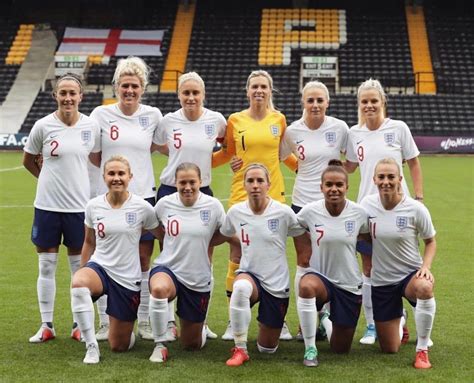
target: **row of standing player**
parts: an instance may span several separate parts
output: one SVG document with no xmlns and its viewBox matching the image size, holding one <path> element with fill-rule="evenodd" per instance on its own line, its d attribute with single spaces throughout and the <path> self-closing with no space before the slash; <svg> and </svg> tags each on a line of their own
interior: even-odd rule
<svg viewBox="0 0 474 383">
<path fill-rule="evenodd" d="M 272 181 L 270 194 L 279 200 L 283 199 L 283 182 L 277 160 L 283 157 L 284 145 L 280 145 L 282 137 L 291 137 L 290 132 L 294 133 L 294 140 L 289 139 L 289 146 L 298 156 L 298 173 L 294 195 L 294 206 L 304 205 L 304 196 L 298 200 L 298 191 L 304 195 L 305 185 L 309 187 L 309 201 L 314 200 L 314 192 L 317 188 L 321 166 L 315 171 L 314 161 L 325 164 L 326 160 L 345 150 L 348 137 L 347 125 L 341 121 L 324 115 L 330 98 L 322 83 L 313 83 L 306 87 L 303 96 L 304 113 L 302 119 L 290 126 L 285 136 L 286 123 L 281 113 L 275 111 L 271 102 L 272 78 L 264 71 L 252 72 L 247 83 L 247 93 L 250 105 L 248 109 L 229 117 L 224 150 L 214 157 L 214 165 L 229 160 L 234 153 L 238 156 L 231 162 L 234 169 L 249 162 L 258 161 L 268 164 Z M 134 178 L 149 181 L 153 177 L 140 177 L 140 173 L 145 173 L 152 167 L 148 147 L 161 116 L 157 109 L 141 105 L 139 101 L 146 85 L 146 69 L 137 58 L 125 60 L 118 66 L 114 80 L 119 96 L 119 104 L 108 107 L 98 107 L 95 112 L 101 124 L 102 156 L 106 158 L 113 153 L 112 149 L 116 143 L 119 152 L 135 159 L 137 154 L 144 156 L 133 164 L 140 170 Z M 183 108 L 169 116 L 169 132 L 161 131 L 165 136 L 157 140 L 159 151 L 175 150 L 175 156 L 170 155 L 169 165 L 175 159 L 174 166 L 186 159 L 196 162 L 197 158 L 205 160 L 204 168 L 203 186 L 208 186 L 210 181 L 210 154 L 215 138 L 225 130 L 225 121 L 221 115 L 203 108 L 204 84 L 198 76 L 189 74 L 188 81 L 180 81 L 179 96 Z M 346 163 L 354 170 L 359 161 L 363 178 L 370 180 L 370 170 L 364 171 L 372 148 L 388 147 L 400 163 L 406 158 L 412 172 L 417 197 L 421 195 L 421 174 L 417 157 L 418 153 L 408 141 L 411 137 L 405 124 L 385 118 L 384 111 L 385 97 L 377 81 L 369 80 L 362 85 L 358 93 L 361 117 L 367 119 L 366 126 L 362 123 L 359 127 L 365 135 L 365 144 L 352 148 L 354 163 Z M 65 78 L 59 82 L 56 91 L 59 108 L 57 113 L 51 116 L 73 127 L 76 121 L 71 120 L 71 108 L 77 107 L 81 94 L 80 84 L 73 78 Z M 40 306 L 45 303 L 44 283 L 51 287 L 51 270 L 53 278 L 58 246 L 41 246 L 41 242 L 36 242 L 40 255 L 40 276 L 38 280 L 38 290 Z M 43 152 L 45 159 L 56 157 L 64 147 L 60 146 L 55 134 L 50 134 L 46 139 Z M 242 175 L 235 171 L 230 204 L 242 199 Z M 35 176 L 40 173 L 34 161 L 34 156 L 42 150 L 31 148 L 25 152 L 25 165 Z M 197 138 L 193 133 L 206 137 L 208 146 L 203 150 L 209 155 L 196 156 L 194 150 L 178 150 L 191 146 L 196 149 Z M 171 186 L 172 165 L 161 174 L 162 185 Z M 141 245 L 142 269 L 148 265 L 151 252 Z M 74 87 L 79 85 L 79 91 L 75 90 L 76 103 L 68 95 L 69 90 L 61 89 L 61 84 Z M 94 130 L 81 134 L 82 142 L 91 144 Z M 319 150 L 315 155 L 311 150 L 318 145 L 333 152 L 324 157 Z M 144 197 L 152 196 L 153 181 L 150 189 L 142 184 L 142 193 L 136 193 Z M 43 330 L 52 320 L 52 309 L 50 304 L 48 310 L 42 310 L 51 320 L 43 320 Z M 216 117 L 210 124 L 204 124 L 203 117 Z M 192 121 L 199 121 L 200 129 L 185 129 L 193 126 Z M 35 211 L 48 206 L 35 201 Z M 38 225 L 34 224 L 33 235 L 34 242 L 38 234 Z M 77 261 L 77 253 L 71 252 L 70 261 Z M 35 338 L 42 338 L 44 331 L 40 330 Z M 307 145 L 316 138 L 323 142 Z M 142 277 L 146 287 L 147 270 Z M 348 160 L 350 160 L 351 146 L 348 144 Z M 71 251 L 70 241 L 65 239 L 65 243 Z M 136 140 L 139 133 L 148 135 Z M 382 134 L 366 135 L 381 130 Z M 381 140 L 382 145 L 369 141 Z M 336 126 L 338 121 L 343 127 Z M 316 187 L 310 183 L 316 181 Z M 65 210 L 50 209 L 61 212 Z M 360 187 L 369 183 L 363 182 Z M 378 121 L 381 114 L 382 121 Z"/>
</svg>

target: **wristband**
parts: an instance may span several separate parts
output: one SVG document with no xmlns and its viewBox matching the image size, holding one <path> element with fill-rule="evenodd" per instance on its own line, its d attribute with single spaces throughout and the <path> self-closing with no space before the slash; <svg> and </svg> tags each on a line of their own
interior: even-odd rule
<svg viewBox="0 0 474 383">
<path fill-rule="evenodd" d="M 423 201 L 423 197 L 419 196 L 415 196 L 415 198 L 414 199 L 418 201 Z"/>
</svg>

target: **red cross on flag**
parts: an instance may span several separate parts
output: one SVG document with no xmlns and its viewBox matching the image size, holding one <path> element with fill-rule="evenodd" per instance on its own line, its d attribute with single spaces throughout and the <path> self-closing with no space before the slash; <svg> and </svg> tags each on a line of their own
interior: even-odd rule
<svg viewBox="0 0 474 383">
<path fill-rule="evenodd" d="M 142 56 L 162 56 L 160 48 L 164 33 L 164 30 L 133 30 L 111 29 L 98 29 L 76 28 L 67 27 L 63 39 L 59 48 L 56 53 L 62 55 L 92 55 L 115 56 L 127 56 L 131 55 Z"/>
</svg>

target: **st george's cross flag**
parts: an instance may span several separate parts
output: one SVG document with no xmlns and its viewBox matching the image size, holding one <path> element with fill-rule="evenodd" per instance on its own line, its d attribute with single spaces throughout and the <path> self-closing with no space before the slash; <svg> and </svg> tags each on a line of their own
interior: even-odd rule
<svg viewBox="0 0 474 383">
<path fill-rule="evenodd" d="M 127 56 L 131 55 L 142 56 L 161 56 L 162 54 L 160 49 L 164 33 L 164 30 L 133 30 L 111 29 L 100 29 L 78 28 L 67 27 L 61 44 L 56 54 L 65 55 L 92 55 L 115 56 Z"/>
</svg>

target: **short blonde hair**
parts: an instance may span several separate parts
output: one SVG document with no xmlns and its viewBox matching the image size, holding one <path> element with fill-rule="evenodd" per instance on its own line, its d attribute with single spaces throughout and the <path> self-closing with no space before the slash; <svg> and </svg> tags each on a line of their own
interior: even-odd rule
<svg viewBox="0 0 474 383">
<path fill-rule="evenodd" d="M 274 89 L 273 84 L 273 80 L 271 76 L 267 71 L 263 70 L 256 70 L 251 72 L 247 79 L 246 85 L 246 89 L 248 92 L 249 88 L 251 79 L 262 76 L 263 77 L 265 77 L 268 81 L 271 92 L 267 107 L 267 108 L 271 110 L 275 110 L 274 104 L 273 101 L 273 93 Z"/>
<path fill-rule="evenodd" d="M 328 102 L 330 99 L 330 97 L 328 89 L 326 85 L 319 81 L 315 80 L 307 83 L 305 85 L 302 90 L 302 101 L 304 101 L 303 97 L 304 97 L 305 92 L 306 92 L 312 89 L 320 89 L 324 91 Z"/>
<path fill-rule="evenodd" d="M 126 166 L 128 170 L 129 174 L 132 174 L 130 164 L 128 160 L 125 156 L 119 155 L 112 155 L 104 164 L 103 171 L 105 175 L 105 173 L 107 165 L 112 162 L 120 162 Z"/>
<path fill-rule="evenodd" d="M 178 92 L 184 83 L 188 81 L 194 81 L 199 84 L 203 91 L 204 94 L 205 92 L 205 84 L 203 80 L 200 75 L 196 72 L 189 72 L 181 75 L 178 80 Z"/>
<path fill-rule="evenodd" d="M 382 106 L 383 117 L 386 118 L 386 113 L 387 97 L 385 92 L 380 82 L 380 81 L 370 78 L 363 82 L 359 87 L 357 91 L 357 99 L 359 105 L 360 99 L 362 91 L 370 90 L 374 90 L 378 92 L 380 96 L 383 105 Z M 365 119 L 360 110 L 360 104 L 358 107 L 358 120 L 360 126 L 366 123 Z"/>
<path fill-rule="evenodd" d="M 134 56 L 130 56 L 119 60 L 113 77 L 112 83 L 116 88 L 119 84 L 120 78 L 124 76 L 136 76 L 140 81 L 142 88 L 145 89 L 148 85 L 151 68 L 146 64 L 144 60 L 139 57 Z"/>
<path fill-rule="evenodd" d="M 384 158 L 378 161 L 374 169 L 374 176 L 376 175 L 377 169 L 380 165 L 395 165 L 397 169 L 399 177 L 401 175 L 401 171 L 399 163 L 393 158 L 391 157 L 387 157 L 389 158 Z"/>
</svg>

